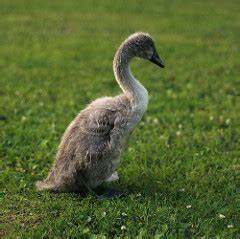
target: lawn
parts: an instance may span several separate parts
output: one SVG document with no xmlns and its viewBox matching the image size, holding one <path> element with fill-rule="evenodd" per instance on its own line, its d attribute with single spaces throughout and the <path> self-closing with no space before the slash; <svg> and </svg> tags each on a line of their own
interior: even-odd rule
<svg viewBox="0 0 240 239">
<path fill-rule="evenodd" d="M 212 238 L 240 238 L 240 39 L 240 5 L 238 0 L 185 1 L 175 0 L 128 1 L 66 0 L 53 1 L 41 0 L 0 0 L 0 183 L 0 237 L 13 238 Z M 105 201 L 96 201 L 92 194 L 84 198 L 74 193 L 62 194 L 38 193 L 35 189 L 35 181 L 46 176 L 53 161 L 60 138 L 68 124 L 85 105 L 95 98 L 107 95 L 113 96 L 121 92 L 114 79 L 112 68 L 112 60 L 118 45 L 130 34 L 139 30 L 149 32 L 155 39 L 157 48 L 166 65 L 165 69 L 161 70 L 156 66 L 142 60 L 137 60 L 132 63 L 132 72 L 146 87 L 150 94 L 148 111 L 130 139 L 128 148 L 124 155 L 119 171 L 121 177 L 120 181 L 111 185 L 128 193 L 124 198 Z"/>
</svg>

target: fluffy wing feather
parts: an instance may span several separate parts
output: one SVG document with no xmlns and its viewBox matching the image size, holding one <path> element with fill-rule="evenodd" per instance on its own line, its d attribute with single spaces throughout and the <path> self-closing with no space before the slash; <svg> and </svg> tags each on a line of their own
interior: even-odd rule
<svg viewBox="0 0 240 239">
<path fill-rule="evenodd" d="M 120 139 L 123 134 L 123 130 L 128 120 L 128 101 L 124 99 L 108 98 L 103 98 L 95 101 L 79 114 L 69 126 L 63 136 L 62 141 L 59 147 L 57 158 L 58 163 L 66 164 L 66 161 L 71 161 L 78 160 L 79 168 L 84 168 L 89 166 L 90 162 L 100 160 L 104 157 L 109 157 L 109 154 L 117 154 L 120 149 Z"/>
</svg>

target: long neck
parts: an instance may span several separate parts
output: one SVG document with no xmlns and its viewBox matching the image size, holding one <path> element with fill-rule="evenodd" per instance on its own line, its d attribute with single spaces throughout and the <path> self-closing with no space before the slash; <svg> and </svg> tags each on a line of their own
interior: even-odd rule
<svg viewBox="0 0 240 239">
<path fill-rule="evenodd" d="M 127 50 L 123 44 L 118 50 L 115 56 L 113 63 L 113 68 L 115 77 L 119 85 L 125 94 L 132 100 L 133 104 L 141 106 L 141 104 L 143 109 L 145 112 L 148 102 L 148 93 L 147 91 L 141 83 L 136 79 L 135 79 L 130 70 L 130 68 L 129 64 L 131 60 L 134 56 L 128 49 Z"/>
</svg>

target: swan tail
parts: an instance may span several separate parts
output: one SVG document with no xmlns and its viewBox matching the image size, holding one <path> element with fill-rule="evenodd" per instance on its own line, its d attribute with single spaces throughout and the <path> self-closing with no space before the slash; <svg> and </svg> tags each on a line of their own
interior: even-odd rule
<svg viewBox="0 0 240 239">
<path fill-rule="evenodd" d="M 56 193 L 57 189 L 56 185 L 55 180 L 54 170 L 51 170 L 51 171 L 46 179 L 41 181 L 37 181 L 36 183 L 36 187 L 38 191 L 50 191 L 54 192 L 55 191 Z"/>
<path fill-rule="evenodd" d="M 56 187 L 55 186 L 52 182 L 47 180 L 42 180 L 44 181 L 37 181 L 36 184 L 37 191 L 56 191 Z"/>
</svg>

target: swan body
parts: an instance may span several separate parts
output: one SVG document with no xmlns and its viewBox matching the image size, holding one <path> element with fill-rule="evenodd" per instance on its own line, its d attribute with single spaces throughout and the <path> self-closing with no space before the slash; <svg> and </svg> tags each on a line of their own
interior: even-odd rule
<svg viewBox="0 0 240 239">
<path fill-rule="evenodd" d="M 48 176 L 45 180 L 36 182 L 36 186 L 39 191 L 47 190 L 48 191 L 59 192 L 82 191 L 87 188 L 94 189 L 105 181 L 113 181 L 119 179 L 116 170 L 120 164 L 121 155 L 125 148 L 130 134 L 141 119 L 147 109 L 148 103 L 148 92 L 140 82 L 134 78 L 130 70 L 129 64 L 132 58 L 138 57 L 147 59 L 162 67 L 164 67 L 162 62 L 157 53 L 152 38 L 146 33 L 139 32 L 132 35 L 123 42 L 117 51 L 113 63 L 113 68 L 115 77 L 123 92 L 121 95 L 114 97 L 104 97 L 96 100 L 91 103 L 83 110 L 76 117 L 67 128 L 61 140 L 55 162 Z"/>
</svg>

